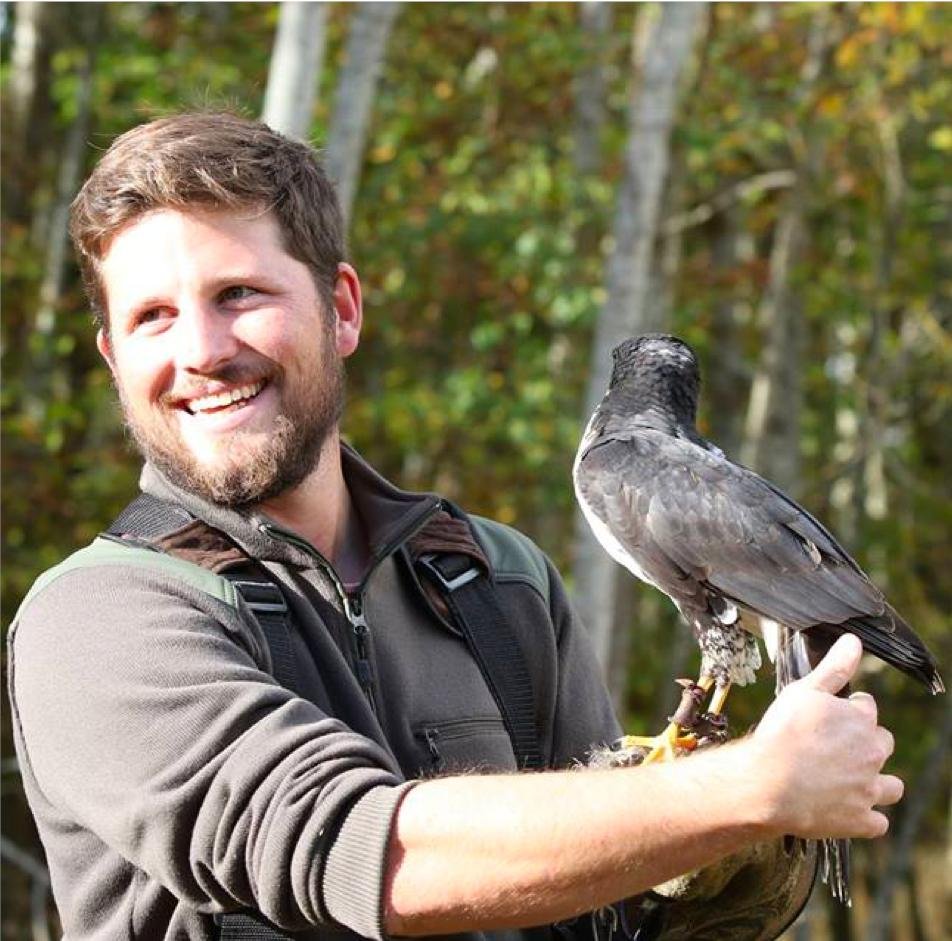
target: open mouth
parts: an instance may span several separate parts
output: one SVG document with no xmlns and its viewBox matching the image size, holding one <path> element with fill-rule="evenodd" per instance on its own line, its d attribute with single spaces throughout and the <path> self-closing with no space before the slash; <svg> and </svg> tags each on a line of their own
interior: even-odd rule
<svg viewBox="0 0 952 941">
<path fill-rule="evenodd" d="M 182 407 L 192 415 L 207 414 L 214 414 L 238 410 L 245 407 L 258 396 L 268 383 L 264 379 L 260 381 L 216 394 L 193 399 L 183 402 Z"/>
</svg>

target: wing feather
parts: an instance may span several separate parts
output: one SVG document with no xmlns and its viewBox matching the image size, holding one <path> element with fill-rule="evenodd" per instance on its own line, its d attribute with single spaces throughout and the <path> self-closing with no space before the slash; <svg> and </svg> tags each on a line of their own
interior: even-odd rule
<svg viewBox="0 0 952 941">
<path fill-rule="evenodd" d="M 855 616 L 882 614 L 885 599 L 831 535 L 807 513 L 757 475 L 689 441 L 646 430 L 625 440 L 616 440 L 588 452 L 577 469 L 577 480 L 591 506 L 656 585 L 663 588 L 677 572 L 682 583 L 686 576 L 707 583 L 732 600 L 768 618 L 801 629 L 821 623 L 839 624 Z"/>
</svg>

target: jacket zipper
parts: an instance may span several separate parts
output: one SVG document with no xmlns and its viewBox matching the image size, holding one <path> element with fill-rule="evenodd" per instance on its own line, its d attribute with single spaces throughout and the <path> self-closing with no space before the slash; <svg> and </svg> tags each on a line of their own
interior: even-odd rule
<svg viewBox="0 0 952 941">
<path fill-rule="evenodd" d="M 264 523 L 259 528 L 274 538 L 290 543 L 304 551 L 318 562 L 319 566 L 331 580 L 340 599 L 344 614 L 350 626 L 355 675 L 374 713 L 378 714 L 374 687 L 369 638 L 370 629 L 363 611 L 363 596 L 366 585 L 379 564 L 423 526 L 440 508 L 442 502 L 438 501 L 429 507 L 414 526 L 386 545 L 376 558 L 353 595 L 347 592 L 332 565 L 305 540 L 286 530 Z"/>
<path fill-rule="evenodd" d="M 506 735 L 505 726 L 501 718 L 486 716 L 472 717 L 442 721 L 431 722 L 418 728 L 421 735 L 425 738 L 431 733 L 439 739 L 449 740 L 487 732 L 499 732 Z"/>
<path fill-rule="evenodd" d="M 369 641 L 369 627 L 363 612 L 361 594 L 351 595 L 344 593 L 342 599 L 345 615 L 351 627 L 355 655 L 354 668 L 359 683 L 373 711 L 376 715 L 377 707 L 373 683 L 373 672 L 370 658 Z"/>
<path fill-rule="evenodd" d="M 471 717 L 430 723 L 414 728 L 414 736 L 424 742 L 431 759 L 432 770 L 439 771 L 444 769 L 444 759 L 439 743 L 487 732 L 498 732 L 507 735 L 502 719 L 491 717 Z"/>
</svg>

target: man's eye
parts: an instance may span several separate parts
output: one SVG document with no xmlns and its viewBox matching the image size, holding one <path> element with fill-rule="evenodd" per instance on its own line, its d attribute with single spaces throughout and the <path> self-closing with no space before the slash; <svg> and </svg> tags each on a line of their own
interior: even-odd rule
<svg viewBox="0 0 952 941">
<path fill-rule="evenodd" d="M 136 327 L 153 323 L 163 319 L 171 314 L 169 309 L 164 307 L 155 307 L 137 313 L 134 318 L 134 326 Z"/>
<path fill-rule="evenodd" d="M 246 285 L 234 285 L 223 290 L 219 296 L 220 301 L 225 302 L 245 299 L 257 293 L 254 289 Z"/>
</svg>

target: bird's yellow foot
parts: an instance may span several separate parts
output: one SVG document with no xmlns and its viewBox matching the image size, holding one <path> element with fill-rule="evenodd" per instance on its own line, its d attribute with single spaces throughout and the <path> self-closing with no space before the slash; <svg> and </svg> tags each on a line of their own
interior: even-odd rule
<svg viewBox="0 0 952 941">
<path fill-rule="evenodd" d="M 620 743 L 622 749 L 640 748 L 646 750 L 646 754 L 642 761 L 643 764 L 674 760 L 677 756 L 679 750 L 693 751 L 697 744 L 697 737 L 692 734 L 684 734 L 680 726 L 676 722 L 672 722 L 658 735 L 653 737 L 641 736 L 625 736 Z"/>
</svg>

